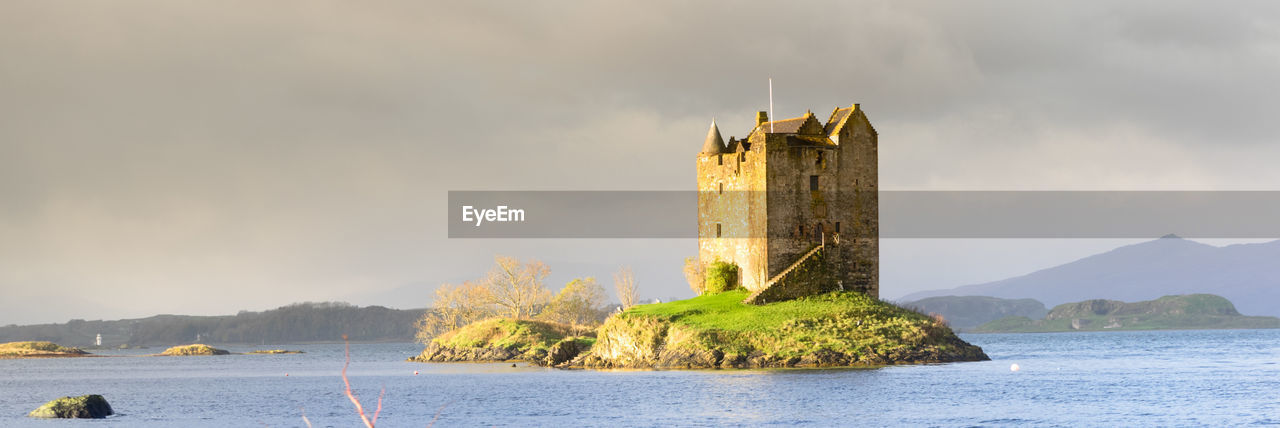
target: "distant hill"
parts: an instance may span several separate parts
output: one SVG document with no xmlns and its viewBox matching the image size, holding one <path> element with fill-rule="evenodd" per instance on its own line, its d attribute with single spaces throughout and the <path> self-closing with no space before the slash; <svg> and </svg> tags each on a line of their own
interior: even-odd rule
<svg viewBox="0 0 1280 428">
<path fill-rule="evenodd" d="M 1280 328 L 1280 318 L 1265 316 L 1242 316 L 1230 301 L 1220 296 L 1205 294 L 1194 294 L 1177 296 L 1165 296 L 1154 300 L 1129 303 L 1098 299 L 1057 305 L 1042 320 L 1019 316 L 1002 318 L 977 327 L 973 332 L 1051 332 L 1074 331 L 1125 330 L 1269 328 Z"/>
<path fill-rule="evenodd" d="M 1280 316 L 1280 241 L 1255 244 L 1241 244 L 1219 247 L 1195 242 L 1170 235 L 1159 239 L 1118 248 L 1111 251 L 1021 276 L 993 282 L 910 294 L 901 300 L 918 300 L 928 297 L 951 295 L 991 296 L 1003 298 L 1030 298 L 1052 305 L 1100 298 L 1127 301 L 1149 300 L 1168 295 L 1207 293 L 1219 295 L 1236 302 L 1241 313 Z"/>
<path fill-rule="evenodd" d="M 1048 312 L 1044 304 L 1034 299 L 1005 299 L 983 296 L 940 296 L 902 303 L 903 306 L 915 309 L 925 313 L 942 315 L 953 328 L 964 330 L 998 319 L 1010 316 L 1020 316 L 1035 319 L 1044 317 Z"/>
<path fill-rule="evenodd" d="M 425 309 L 409 310 L 391 309 L 379 306 L 360 307 L 338 302 L 300 303 L 260 312 L 242 311 L 236 315 L 210 316 L 159 315 L 146 318 L 109 321 L 72 320 L 66 323 L 0 327 L 0 342 L 35 340 L 54 342 L 65 346 L 88 347 L 93 345 L 97 335 L 101 333 L 105 347 L 184 344 L 194 342 L 255 344 L 268 343 L 339 342 L 345 333 L 355 342 L 410 341 L 414 339 L 416 321 L 423 315 Z"/>
</svg>

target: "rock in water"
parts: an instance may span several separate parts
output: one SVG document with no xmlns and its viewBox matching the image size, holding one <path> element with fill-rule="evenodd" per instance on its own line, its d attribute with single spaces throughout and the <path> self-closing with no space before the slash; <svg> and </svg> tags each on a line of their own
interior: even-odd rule
<svg viewBox="0 0 1280 428">
<path fill-rule="evenodd" d="M 552 346 L 549 351 L 544 363 L 547 367 L 554 367 L 567 362 L 571 360 L 579 354 L 582 350 L 578 343 L 573 337 L 563 339 Z"/>
<path fill-rule="evenodd" d="M 29 413 L 28 417 L 49 418 L 103 418 L 114 413 L 103 396 L 94 394 L 77 397 L 63 397 L 49 402 Z"/>
</svg>

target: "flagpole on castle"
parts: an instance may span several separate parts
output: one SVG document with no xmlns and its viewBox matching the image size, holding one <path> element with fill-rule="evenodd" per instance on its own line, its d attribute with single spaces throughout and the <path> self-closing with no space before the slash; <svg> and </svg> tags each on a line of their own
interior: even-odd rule
<svg viewBox="0 0 1280 428">
<path fill-rule="evenodd" d="M 772 78 L 768 78 L 769 102 L 769 113 L 770 133 L 774 133 L 774 127 L 773 122 L 774 120 L 773 103 Z"/>
</svg>

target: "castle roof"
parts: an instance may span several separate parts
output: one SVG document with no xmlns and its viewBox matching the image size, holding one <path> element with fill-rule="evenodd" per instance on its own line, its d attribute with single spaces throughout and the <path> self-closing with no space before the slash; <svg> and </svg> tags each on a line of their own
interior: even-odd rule
<svg viewBox="0 0 1280 428">
<path fill-rule="evenodd" d="M 828 138 L 828 134 L 823 133 L 824 125 L 815 118 L 813 114 L 811 112 L 799 117 L 761 123 L 750 134 L 782 134 L 787 135 L 786 140 L 789 145 L 808 146 L 835 146 L 836 144 Z"/>
<path fill-rule="evenodd" d="M 837 146 L 829 137 L 825 136 L 803 135 L 789 135 L 786 139 L 788 145 L 795 146 Z"/>
<path fill-rule="evenodd" d="M 726 148 L 717 125 L 713 119 L 701 152 L 707 154 L 715 154 L 728 152 Z"/>
<path fill-rule="evenodd" d="M 845 121 L 854 110 L 854 107 L 847 107 L 845 108 L 838 108 L 834 110 L 829 120 L 824 128 L 826 133 L 831 136 L 839 130 L 839 126 Z"/>
<path fill-rule="evenodd" d="M 784 134 L 797 133 L 805 122 L 807 118 L 806 116 L 799 117 L 768 122 L 759 125 L 759 129 L 767 133 L 780 134 Z"/>
</svg>

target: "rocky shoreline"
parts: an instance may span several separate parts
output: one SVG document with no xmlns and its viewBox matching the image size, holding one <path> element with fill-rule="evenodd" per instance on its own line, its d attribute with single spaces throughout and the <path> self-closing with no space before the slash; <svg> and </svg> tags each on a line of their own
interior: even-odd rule
<svg viewBox="0 0 1280 428">
<path fill-rule="evenodd" d="M 540 366 L 553 367 L 563 367 L 573 359 L 591 347 L 582 344 L 580 338 L 571 337 L 559 341 L 547 348 L 513 345 L 505 347 L 495 346 L 473 347 L 463 347 L 431 343 L 420 355 L 408 358 L 410 362 L 525 362 Z"/>
<path fill-rule="evenodd" d="M 818 347 L 811 349 L 731 350 L 736 345 L 717 341 L 718 332 L 703 332 L 675 323 L 653 319 L 627 322 L 619 320 L 602 327 L 597 343 L 587 352 L 560 366 L 566 368 L 621 369 L 730 369 L 870 367 L 905 364 L 943 363 L 990 360 L 980 348 L 957 339 L 913 347 L 898 347 L 884 350 L 868 349 L 861 352 L 844 352 Z"/>
</svg>

